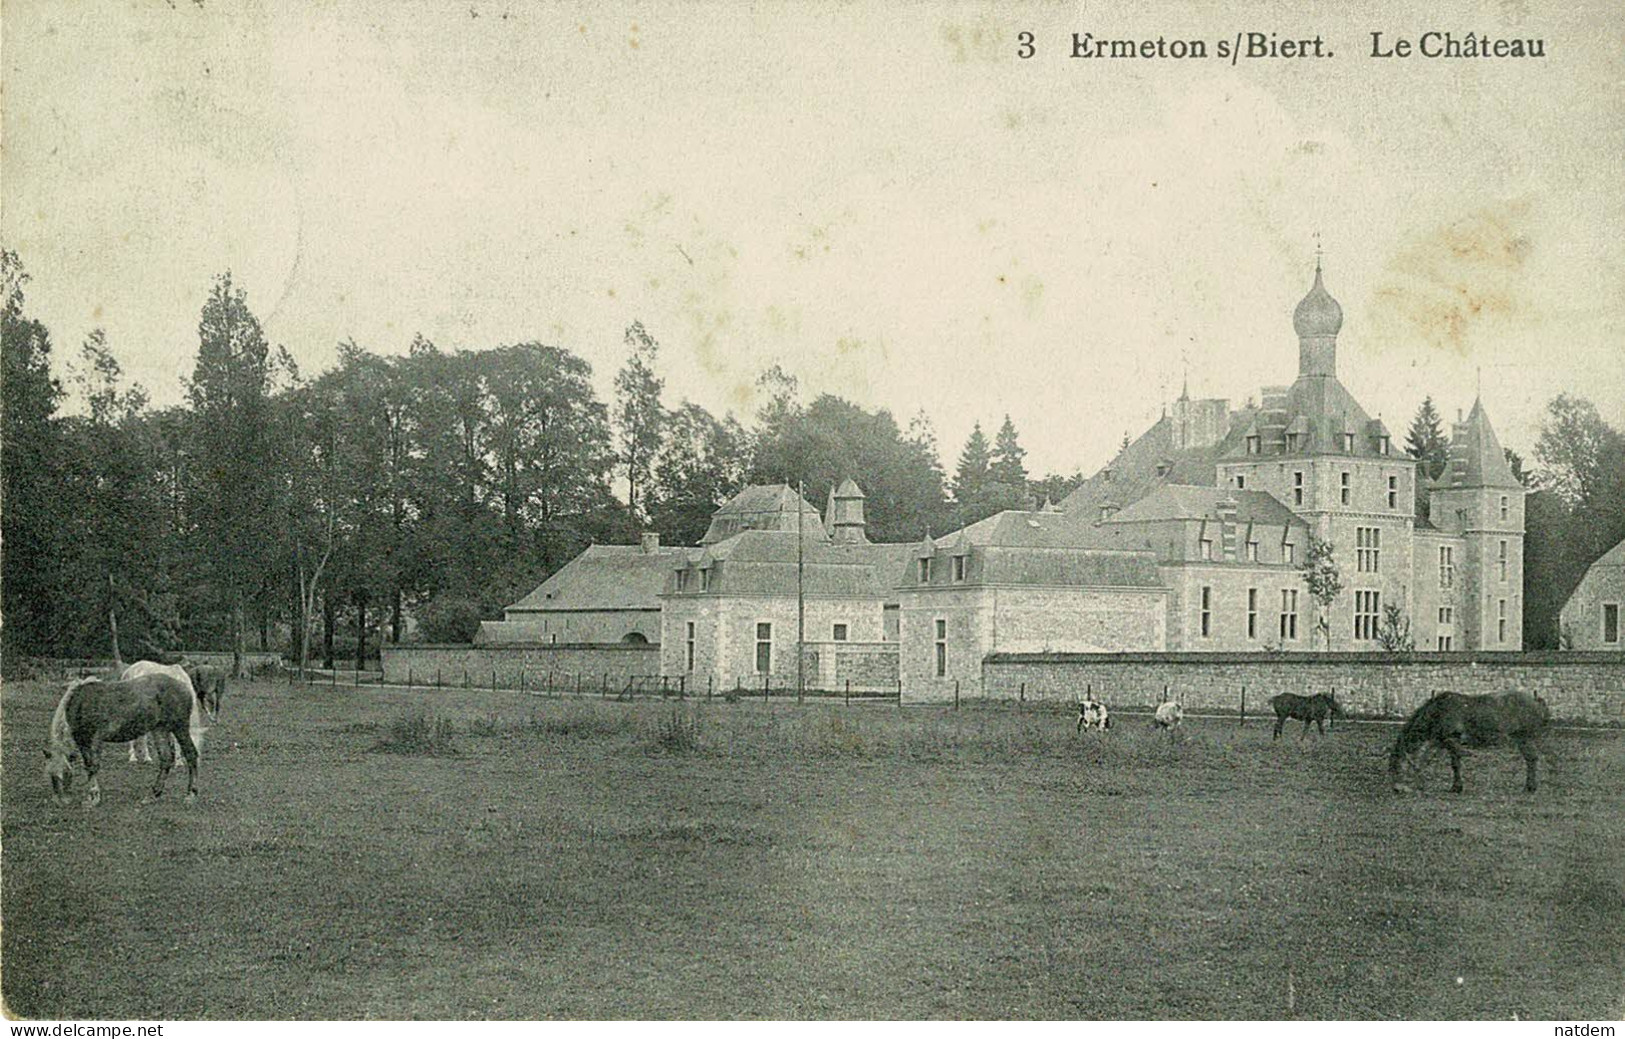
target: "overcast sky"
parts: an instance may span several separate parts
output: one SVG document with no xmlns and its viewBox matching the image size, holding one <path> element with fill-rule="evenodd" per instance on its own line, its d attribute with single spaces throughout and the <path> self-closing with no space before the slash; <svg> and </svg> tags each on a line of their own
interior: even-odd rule
<svg viewBox="0 0 1625 1039">
<path fill-rule="evenodd" d="M 551 6 L 471 0 L 449 4 L 4 2 L 4 180 L 0 235 L 33 275 L 27 299 L 67 355 L 98 325 L 127 369 L 162 405 L 179 400 L 197 349 L 197 316 L 213 275 L 230 267 L 271 336 L 311 374 L 332 364 L 340 340 L 399 354 L 419 331 L 447 350 L 540 339 L 587 357 L 607 400 L 627 324 L 639 318 L 659 340 L 668 398 L 750 413 L 756 373 L 781 362 L 806 388 L 933 419 L 949 469 L 973 421 L 1013 416 L 1035 472 L 1093 470 L 1155 418 L 1188 369 L 1192 395 L 1244 399 L 1297 373 L 1290 310 L 1310 285 L 1318 231 L 1329 288 L 1345 308 L 1339 374 L 1399 437 L 1425 392 L 1448 418 L 1471 403 L 1476 379 L 1503 441 L 1528 454 L 1545 401 L 1562 390 L 1583 393 L 1625 425 L 1625 103 L 1625 21 L 1618 4 L 1500 0 L 1343 14 L 1320 4 L 1062 5 Z M 1251 30 L 1324 38 L 1335 57 L 1317 61 L 1072 61 L 1069 33 L 1216 40 Z M 1545 40 L 1545 60 L 1372 60 L 1369 32 L 1415 37 L 1428 28 Z M 1019 61 L 1015 34 L 1034 31 L 1038 55 Z"/>
</svg>

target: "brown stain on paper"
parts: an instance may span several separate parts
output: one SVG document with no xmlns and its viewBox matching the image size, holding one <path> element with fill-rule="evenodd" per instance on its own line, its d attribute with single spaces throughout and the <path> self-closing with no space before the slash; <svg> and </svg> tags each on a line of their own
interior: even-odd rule
<svg viewBox="0 0 1625 1039">
<path fill-rule="evenodd" d="M 1529 231 L 1531 204 L 1526 200 L 1517 200 L 1473 212 L 1410 240 L 1385 263 L 1383 277 L 1375 293 L 1375 309 L 1391 313 L 1430 346 L 1464 355 L 1471 351 L 1473 337 L 1486 323 L 1515 315 L 1522 306 L 1522 280 L 1534 247 Z"/>
</svg>

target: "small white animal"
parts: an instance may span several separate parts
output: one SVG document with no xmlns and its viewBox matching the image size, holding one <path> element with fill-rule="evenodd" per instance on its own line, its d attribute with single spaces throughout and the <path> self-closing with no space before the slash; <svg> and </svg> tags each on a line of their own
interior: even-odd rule
<svg viewBox="0 0 1625 1039">
<path fill-rule="evenodd" d="M 1110 727 L 1110 718 L 1106 706 L 1102 703 L 1090 699 L 1078 703 L 1078 719 L 1076 731 L 1080 732 L 1086 728 L 1094 728 L 1102 731 Z"/>
<path fill-rule="evenodd" d="M 1171 730 L 1180 725 L 1183 719 L 1183 710 L 1179 703 L 1172 701 L 1166 701 L 1159 705 L 1156 710 L 1153 722 L 1155 727 Z"/>
</svg>

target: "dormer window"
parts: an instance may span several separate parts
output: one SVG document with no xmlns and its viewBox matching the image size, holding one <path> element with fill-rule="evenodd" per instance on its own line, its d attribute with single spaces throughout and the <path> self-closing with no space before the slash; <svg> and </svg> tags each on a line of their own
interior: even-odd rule
<svg viewBox="0 0 1625 1039">
<path fill-rule="evenodd" d="M 1295 543 L 1285 542 L 1282 547 L 1283 551 L 1283 562 L 1288 565 L 1295 565 Z"/>
<path fill-rule="evenodd" d="M 1246 437 L 1246 450 L 1248 455 L 1257 455 L 1261 453 L 1261 437 L 1258 435 L 1250 435 Z"/>
<path fill-rule="evenodd" d="M 952 557 L 953 561 L 952 566 L 952 576 L 954 582 L 964 582 L 966 574 L 966 557 L 963 555 L 956 555 Z"/>
<path fill-rule="evenodd" d="M 1213 557 L 1213 541 L 1210 539 L 1201 539 L 1199 543 L 1200 558 L 1204 560 L 1211 560 Z"/>
<path fill-rule="evenodd" d="M 1288 433 L 1286 436 L 1286 448 L 1289 453 L 1295 453 L 1298 449 L 1299 434 L 1295 433 Z"/>
<path fill-rule="evenodd" d="M 709 590 L 711 575 L 711 571 L 709 567 L 699 569 L 699 591 L 704 592 Z"/>
<path fill-rule="evenodd" d="M 688 580 L 688 572 L 685 570 L 679 570 L 676 574 L 676 591 L 683 592 L 687 590 Z"/>
<path fill-rule="evenodd" d="M 1246 559 L 1250 562 L 1258 562 L 1258 557 L 1259 543 L 1256 541 L 1250 541 L 1246 543 Z"/>
<path fill-rule="evenodd" d="M 1342 445 L 1343 453 L 1348 454 L 1354 454 L 1354 442 L 1355 438 L 1353 433 L 1346 432 L 1342 434 Z"/>
<path fill-rule="evenodd" d="M 918 560 L 918 583 L 925 584 L 929 584 L 931 579 L 931 558 L 922 558 Z"/>
</svg>

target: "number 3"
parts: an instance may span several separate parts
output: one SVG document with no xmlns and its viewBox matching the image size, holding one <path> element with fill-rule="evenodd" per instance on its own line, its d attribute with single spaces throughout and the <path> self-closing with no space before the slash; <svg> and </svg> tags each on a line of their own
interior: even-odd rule
<svg viewBox="0 0 1625 1039">
<path fill-rule="evenodd" d="M 1033 57 L 1035 52 L 1034 43 L 1034 36 L 1032 32 L 1028 31 L 1023 31 L 1018 34 L 1018 40 L 1020 47 L 1018 50 L 1018 58 L 1027 59 Z"/>
</svg>

